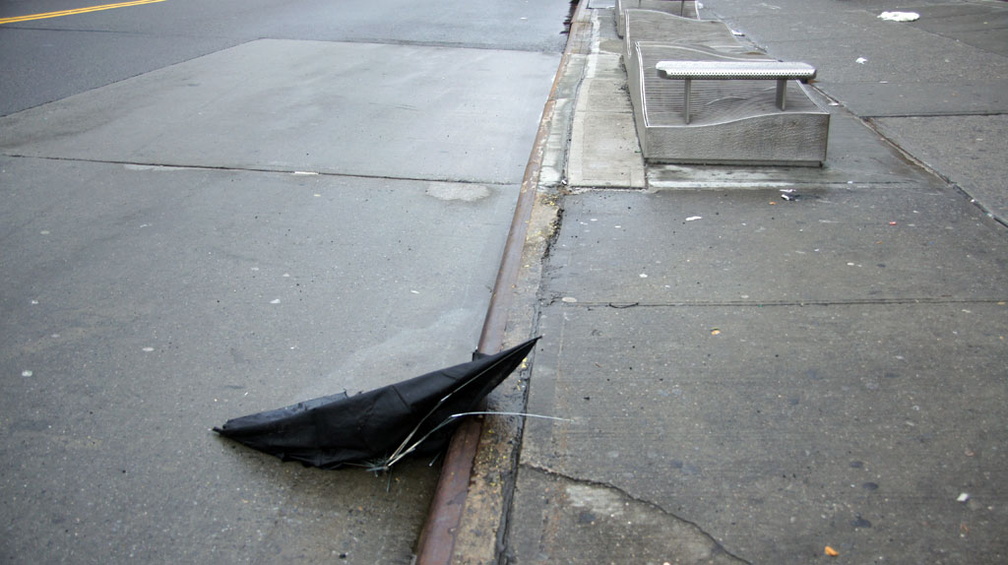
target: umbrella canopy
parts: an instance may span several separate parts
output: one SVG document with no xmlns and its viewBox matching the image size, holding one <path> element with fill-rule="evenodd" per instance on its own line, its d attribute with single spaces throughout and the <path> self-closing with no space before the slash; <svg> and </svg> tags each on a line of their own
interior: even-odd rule
<svg viewBox="0 0 1008 565">
<path fill-rule="evenodd" d="M 538 338 L 534 338 L 515 347 L 462 364 L 435 371 L 401 382 L 353 396 L 342 393 L 309 400 L 286 407 L 232 419 L 213 431 L 247 446 L 276 456 L 285 461 L 291 460 L 326 469 L 334 469 L 346 465 L 361 465 L 384 470 L 409 453 L 428 453 L 442 449 L 447 443 L 460 415 L 473 411 L 484 397 L 512 373 L 530 352 Z"/>
</svg>

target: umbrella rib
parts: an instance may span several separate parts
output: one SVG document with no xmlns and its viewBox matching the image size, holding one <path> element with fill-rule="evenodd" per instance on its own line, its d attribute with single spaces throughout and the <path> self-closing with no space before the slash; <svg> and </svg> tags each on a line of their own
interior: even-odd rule
<svg viewBox="0 0 1008 565">
<path fill-rule="evenodd" d="M 502 357 L 455 388 L 439 400 L 433 408 L 419 421 L 396 449 L 387 459 L 383 467 L 387 468 L 394 464 L 403 457 L 415 450 L 429 436 L 452 420 L 452 415 L 440 423 L 418 441 L 411 445 L 409 445 L 410 440 L 414 437 L 421 427 L 448 399 L 467 386 L 495 368 L 508 359 L 508 357 Z"/>
<path fill-rule="evenodd" d="M 375 471 L 386 470 L 403 458 L 411 453 L 430 436 L 453 420 L 464 416 L 487 415 L 518 416 L 552 420 L 557 421 L 573 421 L 572 419 L 559 417 L 535 414 L 519 412 L 474 411 L 470 412 L 464 412 L 450 415 L 417 441 L 411 445 L 402 452 L 389 457 L 383 465 L 370 468 L 369 471 Z"/>
</svg>

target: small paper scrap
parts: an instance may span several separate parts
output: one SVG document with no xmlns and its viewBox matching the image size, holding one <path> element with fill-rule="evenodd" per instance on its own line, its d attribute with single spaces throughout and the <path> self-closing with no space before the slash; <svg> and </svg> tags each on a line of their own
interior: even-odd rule
<svg viewBox="0 0 1008 565">
<path fill-rule="evenodd" d="M 957 497 L 957 502 L 964 503 L 968 501 L 970 497 L 971 496 L 967 493 L 962 493 Z"/>
<path fill-rule="evenodd" d="M 692 217 L 688 217 L 684 220 L 687 222 L 694 221 L 702 219 L 702 216 L 690 216 Z"/>
<path fill-rule="evenodd" d="M 915 21 L 920 18 L 920 14 L 912 12 L 886 11 L 881 13 L 878 18 L 888 21 L 901 22 L 908 22 Z"/>
</svg>

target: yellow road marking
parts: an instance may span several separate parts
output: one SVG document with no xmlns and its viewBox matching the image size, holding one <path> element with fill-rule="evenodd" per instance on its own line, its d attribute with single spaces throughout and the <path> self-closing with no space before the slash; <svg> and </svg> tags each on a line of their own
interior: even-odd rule
<svg viewBox="0 0 1008 565">
<path fill-rule="evenodd" d="M 135 0 L 133 1 L 101 5 L 75 9 L 43 13 L 14 17 L 0 19 L 0 24 L 12 23 L 51 18 L 52 18 L 119 8 L 161 2 L 166 0 Z"/>
</svg>

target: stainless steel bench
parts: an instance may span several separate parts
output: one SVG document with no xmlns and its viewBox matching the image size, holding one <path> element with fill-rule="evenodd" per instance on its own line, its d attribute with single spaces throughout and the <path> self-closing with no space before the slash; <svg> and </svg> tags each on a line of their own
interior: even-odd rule
<svg viewBox="0 0 1008 565">
<path fill-rule="evenodd" d="M 617 28 L 617 35 L 622 38 L 625 32 L 624 25 L 625 12 L 632 9 L 641 9 L 663 13 L 694 21 L 699 21 L 699 14 L 697 10 L 697 2 L 689 0 L 616 0 L 615 13 Z M 689 2 L 691 9 L 688 13 L 685 9 Z M 677 1 L 679 5 L 677 10 L 675 6 Z"/>
<path fill-rule="evenodd" d="M 665 79 L 684 81 L 684 116 L 686 124 L 690 124 L 691 81 L 696 80 L 777 80 L 776 105 L 782 110 L 786 109 L 787 80 L 797 80 L 806 82 L 816 77 L 816 69 L 807 63 L 768 61 L 677 61 L 661 61 L 656 64 L 658 76 Z"/>
</svg>

